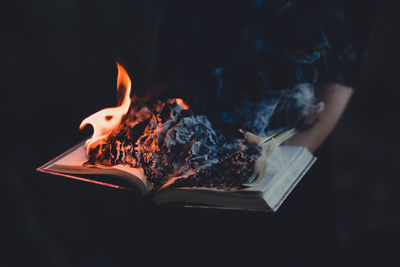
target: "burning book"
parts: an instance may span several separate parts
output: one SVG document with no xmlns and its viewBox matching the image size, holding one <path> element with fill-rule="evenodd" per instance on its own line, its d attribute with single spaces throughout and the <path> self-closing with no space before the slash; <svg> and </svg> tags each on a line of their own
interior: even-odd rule
<svg viewBox="0 0 400 267">
<path fill-rule="evenodd" d="M 80 129 L 91 124 L 94 130 L 91 138 L 76 146 L 39 168 L 40 171 L 96 183 L 108 186 L 133 190 L 143 195 L 151 196 L 157 204 L 172 203 L 180 203 L 188 206 L 232 208 L 237 209 L 255 209 L 276 211 L 287 196 L 315 161 L 315 157 L 305 148 L 281 145 L 296 133 L 294 129 L 280 129 L 263 138 L 249 132 L 241 131 L 240 137 L 227 135 L 214 128 L 206 116 L 193 113 L 188 105 L 180 97 L 164 100 L 156 100 L 139 105 L 130 98 L 131 90 L 131 81 L 125 69 L 118 64 L 117 88 L 119 99 L 117 107 L 103 109 L 83 120 Z"/>
</svg>

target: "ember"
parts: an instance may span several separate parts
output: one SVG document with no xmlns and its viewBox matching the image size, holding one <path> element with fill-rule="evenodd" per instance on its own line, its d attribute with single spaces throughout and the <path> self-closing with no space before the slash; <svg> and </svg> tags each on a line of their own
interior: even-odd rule
<svg viewBox="0 0 400 267">
<path fill-rule="evenodd" d="M 89 159 L 88 164 L 98 164 L 110 166 L 118 164 L 128 164 L 134 167 L 141 167 L 154 190 L 171 186 L 192 186 L 222 188 L 227 190 L 239 187 L 248 180 L 252 173 L 254 164 L 260 153 L 260 149 L 254 145 L 243 144 L 241 139 L 237 139 L 224 135 L 219 131 L 213 128 L 206 116 L 193 114 L 188 105 L 180 98 L 169 99 L 165 101 L 155 101 L 151 104 L 139 107 L 133 104 L 130 98 L 131 81 L 125 70 L 118 63 L 118 95 L 123 97 L 118 107 L 104 109 L 83 120 L 81 128 L 90 123 L 94 129 L 93 137 L 86 143 Z"/>
</svg>

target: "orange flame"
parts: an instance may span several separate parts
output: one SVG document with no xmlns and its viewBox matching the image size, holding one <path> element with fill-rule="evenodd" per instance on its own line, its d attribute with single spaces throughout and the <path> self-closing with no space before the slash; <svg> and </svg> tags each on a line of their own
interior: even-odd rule
<svg viewBox="0 0 400 267">
<path fill-rule="evenodd" d="M 99 111 L 84 119 L 80 124 L 79 129 L 83 129 L 87 125 L 92 125 L 93 129 L 93 134 L 91 138 L 86 141 L 86 145 L 87 153 L 92 149 L 101 144 L 106 143 L 107 138 L 114 129 L 117 128 L 120 123 L 122 118 L 129 110 L 131 102 L 130 94 L 131 92 L 131 81 L 125 69 L 117 62 L 118 73 L 117 80 L 117 95 L 123 96 L 122 101 L 118 101 L 119 105 L 115 107 L 106 108 Z"/>
<path fill-rule="evenodd" d="M 182 109 L 186 110 L 190 108 L 181 98 L 175 98 L 176 103 L 182 107 Z"/>
</svg>

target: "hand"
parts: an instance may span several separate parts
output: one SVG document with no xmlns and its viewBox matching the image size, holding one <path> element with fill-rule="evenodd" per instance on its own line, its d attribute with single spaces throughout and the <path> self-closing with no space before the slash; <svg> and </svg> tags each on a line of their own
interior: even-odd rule
<svg viewBox="0 0 400 267">
<path fill-rule="evenodd" d="M 353 93 L 353 89 L 350 87 L 334 83 L 317 83 L 315 87 L 316 92 L 319 96 L 319 100 L 321 104 L 316 105 L 317 109 L 305 118 L 306 122 L 311 122 L 315 121 L 319 114 L 319 121 L 310 129 L 298 132 L 293 138 L 288 141 L 289 145 L 307 147 L 311 152 L 315 152 L 321 144 L 322 144 L 332 131 L 342 115 Z"/>
</svg>

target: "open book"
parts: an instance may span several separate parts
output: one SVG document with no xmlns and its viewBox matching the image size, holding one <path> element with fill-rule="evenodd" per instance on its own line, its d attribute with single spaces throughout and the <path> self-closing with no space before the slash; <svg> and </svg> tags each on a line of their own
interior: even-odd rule
<svg viewBox="0 0 400 267">
<path fill-rule="evenodd" d="M 187 207 L 199 207 L 232 209 L 261 210 L 276 211 L 295 186 L 314 163 L 316 159 L 306 148 L 282 145 L 275 149 L 263 160 L 264 164 L 257 166 L 259 174 L 257 180 L 248 184 L 243 188 L 229 191 L 210 188 L 188 187 L 169 187 L 156 192 L 152 198 L 156 204 L 181 204 Z M 117 165 L 110 167 L 98 165 L 92 166 L 83 165 L 88 159 L 84 141 L 39 168 L 36 170 L 43 172 L 95 183 L 116 188 L 131 190 L 143 195 L 149 193 L 149 187 L 144 174 L 140 169 L 125 165 Z"/>
</svg>

